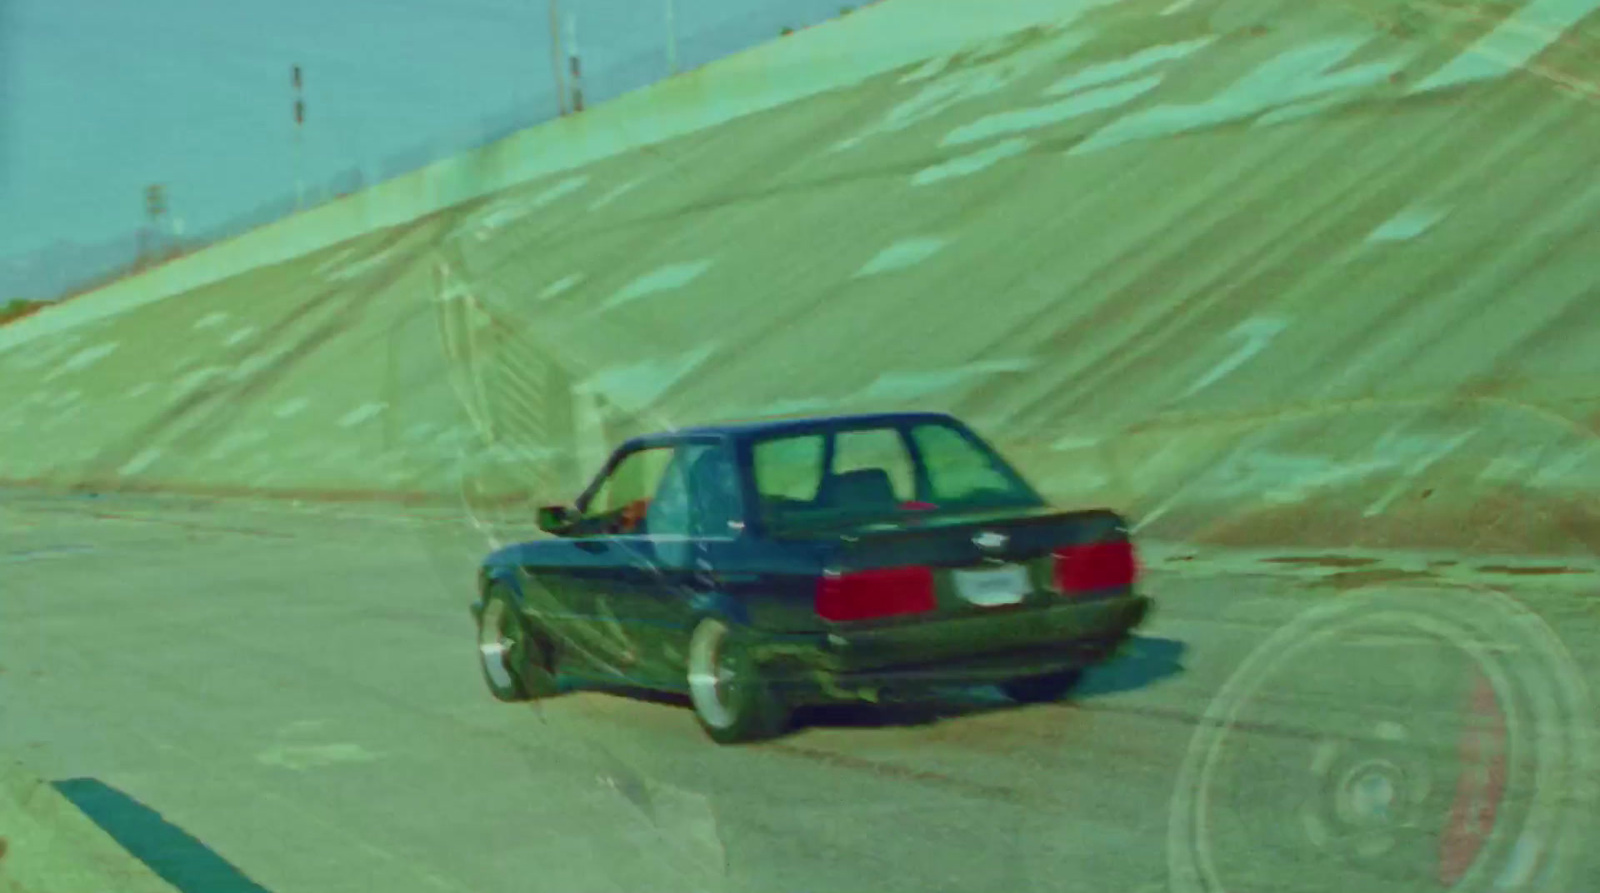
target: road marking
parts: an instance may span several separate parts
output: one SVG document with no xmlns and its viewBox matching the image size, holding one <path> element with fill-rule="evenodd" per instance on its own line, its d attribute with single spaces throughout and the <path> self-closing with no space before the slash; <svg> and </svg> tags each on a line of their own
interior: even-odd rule
<svg viewBox="0 0 1600 893">
<path fill-rule="evenodd" d="M 273 415 L 280 419 L 287 419 L 299 414 L 309 407 L 311 401 L 303 397 L 296 397 L 284 402 L 273 410 Z"/>
<path fill-rule="evenodd" d="M 130 476 L 138 474 L 146 469 L 161 457 L 163 451 L 155 446 L 142 451 L 118 469 L 119 475 Z"/>
<path fill-rule="evenodd" d="M 537 300 L 542 301 L 550 300 L 564 293 L 584 281 L 586 277 L 583 273 L 577 271 L 553 283 L 538 293 Z"/>
<path fill-rule="evenodd" d="M 1156 75 L 1120 84 L 1085 91 L 1051 104 L 1018 109 L 989 115 L 951 131 L 943 141 L 943 145 L 957 145 L 1038 129 L 1104 110 L 1121 107 L 1154 89 L 1162 83 L 1162 76 Z"/>
<path fill-rule="evenodd" d="M 387 408 L 387 404 L 382 402 L 367 402 L 353 409 L 340 418 L 337 423 L 342 428 L 351 428 L 363 423 L 375 417 Z"/>
<path fill-rule="evenodd" d="M 1163 63 L 1182 60 L 1215 42 L 1216 37 L 1207 37 L 1196 40 L 1150 47 L 1119 60 L 1088 66 L 1055 82 L 1042 92 L 1047 96 L 1063 96 L 1087 88 L 1112 83 L 1142 72 Z"/>
<path fill-rule="evenodd" d="M 257 762 L 298 771 L 341 764 L 373 762 L 381 756 L 355 744 L 341 743 L 339 744 L 286 746 L 269 749 L 256 755 Z"/>
<path fill-rule="evenodd" d="M 1417 237 L 1426 232 L 1446 216 L 1446 211 L 1421 207 L 1413 207 L 1401 211 L 1374 230 L 1367 238 L 1367 243 L 1380 243 L 1406 241 Z"/>
<path fill-rule="evenodd" d="M 45 376 L 43 380 L 48 382 L 68 373 L 81 371 L 91 366 L 115 352 L 119 345 L 115 342 L 108 342 L 89 347 L 79 351 L 67 359 L 62 365 Z"/>
<path fill-rule="evenodd" d="M 1268 317 L 1255 317 L 1236 326 L 1228 335 L 1233 338 L 1245 340 L 1243 345 L 1197 380 L 1182 394 L 1182 398 L 1188 398 L 1225 377 L 1247 362 L 1267 347 L 1274 338 L 1288 327 L 1284 320 Z"/>
<path fill-rule="evenodd" d="M 912 186 L 924 186 L 952 178 L 971 175 L 982 171 L 1003 160 L 1023 154 L 1034 144 L 1025 138 L 1012 138 L 973 153 L 948 160 L 921 170 L 911 177 Z"/>
<path fill-rule="evenodd" d="M 226 346 L 235 346 L 251 337 L 258 330 L 253 326 L 247 326 L 232 333 L 224 342 Z"/>
<path fill-rule="evenodd" d="M 1600 0 L 1532 0 L 1519 8 L 1498 26 L 1410 90 L 1414 94 L 1503 76 L 1521 69 L 1600 7 Z"/>
<path fill-rule="evenodd" d="M 918 237 L 899 241 L 883 249 L 854 274 L 854 278 L 861 278 L 904 269 L 920 264 L 937 254 L 948 244 L 948 240 L 938 237 Z"/>
<path fill-rule="evenodd" d="M 713 266 L 713 260 L 706 259 L 663 266 L 641 276 L 629 283 L 604 302 L 600 307 L 600 311 L 609 311 L 651 295 L 683 288 L 699 278 Z"/>
<path fill-rule="evenodd" d="M 212 328 L 224 322 L 229 318 L 227 313 L 221 312 L 213 312 L 204 316 L 193 324 L 193 329 L 200 330 Z"/>
</svg>

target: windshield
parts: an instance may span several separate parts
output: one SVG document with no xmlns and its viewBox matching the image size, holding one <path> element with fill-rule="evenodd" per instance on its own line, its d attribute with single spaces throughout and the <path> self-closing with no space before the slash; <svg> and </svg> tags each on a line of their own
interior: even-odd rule
<svg viewBox="0 0 1600 893">
<path fill-rule="evenodd" d="M 818 526 L 905 516 L 923 517 L 1042 506 L 1043 500 L 1003 458 L 968 431 L 947 423 L 921 423 L 902 426 L 884 426 L 771 437 L 754 441 L 750 450 L 752 475 L 764 523 L 774 526 Z"/>
</svg>

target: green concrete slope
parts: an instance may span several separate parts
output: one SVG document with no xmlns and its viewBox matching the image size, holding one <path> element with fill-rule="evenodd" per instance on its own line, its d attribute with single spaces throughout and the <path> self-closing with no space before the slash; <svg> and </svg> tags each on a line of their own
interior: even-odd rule
<svg viewBox="0 0 1600 893">
<path fill-rule="evenodd" d="M 863 82 L 570 170 L 310 255 L 28 343 L 0 355 L 0 372 L 16 401 L 0 413 L 6 477 L 69 483 L 317 492 L 561 495 L 604 443 L 638 428 L 774 412 L 939 407 L 971 419 L 1065 502 L 1116 505 L 1154 533 L 1220 542 L 1279 540 L 1564 552 L 1595 546 L 1600 312 L 1591 273 L 1600 245 L 1593 151 L 1598 136 L 1594 0 L 1510 4 L 1146 2 L 1131 0 L 887 72 Z"/>
</svg>

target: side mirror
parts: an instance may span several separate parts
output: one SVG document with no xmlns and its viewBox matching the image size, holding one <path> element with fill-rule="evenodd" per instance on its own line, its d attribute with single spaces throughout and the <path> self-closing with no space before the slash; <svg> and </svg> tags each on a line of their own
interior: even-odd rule
<svg viewBox="0 0 1600 893">
<path fill-rule="evenodd" d="M 571 511 L 567 506 L 558 505 L 540 507 L 537 512 L 537 525 L 543 532 L 560 535 L 570 526 L 572 520 Z"/>
</svg>

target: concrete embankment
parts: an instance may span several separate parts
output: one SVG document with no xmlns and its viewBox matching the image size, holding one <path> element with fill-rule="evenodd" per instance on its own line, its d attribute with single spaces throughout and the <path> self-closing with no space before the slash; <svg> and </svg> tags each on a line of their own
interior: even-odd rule
<svg viewBox="0 0 1600 893">
<path fill-rule="evenodd" d="M 1600 191 L 1589 181 L 1597 135 L 1594 0 L 1536 0 L 1517 6 L 1191 2 L 1018 4 L 998 37 L 945 27 L 891 40 L 933 3 L 893 0 L 628 99 L 451 164 L 465 183 L 342 225 L 285 221 L 275 263 L 193 259 L 193 280 L 138 279 L 0 330 L 0 368 L 14 401 L 0 413 L 4 478 L 69 484 L 284 493 L 553 498 L 568 491 L 605 443 L 636 429 L 760 413 L 915 408 L 949 409 L 977 424 L 1062 501 L 1124 508 L 1151 534 L 1208 541 L 1465 547 L 1479 551 L 1576 552 L 1600 543 L 1596 394 L 1600 373 L 1600 311 L 1591 270 L 1600 248 Z M 754 91 L 764 64 L 776 99 L 671 130 L 667 111 L 732 102 L 714 91 Z"/>
</svg>

